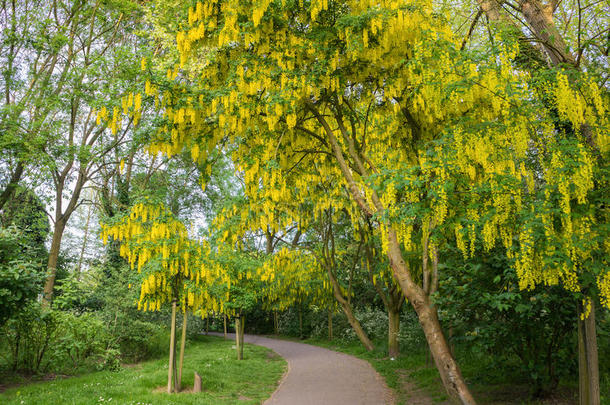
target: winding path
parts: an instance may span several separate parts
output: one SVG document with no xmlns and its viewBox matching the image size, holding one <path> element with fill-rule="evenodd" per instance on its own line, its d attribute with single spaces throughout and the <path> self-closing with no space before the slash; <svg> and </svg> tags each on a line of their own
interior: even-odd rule
<svg viewBox="0 0 610 405">
<path fill-rule="evenodd" d="M 311 345 L 289 341 L 274 339 L 253 335 L 244 335 L 245 342 L 270 348 L 285 359 L 288 364 L 288 369 L 278 388 L 264 405 L 386 405 L 393 404 L 393 396 L 383 379 L 368 362 L 352 356 Z"/>
</svg>

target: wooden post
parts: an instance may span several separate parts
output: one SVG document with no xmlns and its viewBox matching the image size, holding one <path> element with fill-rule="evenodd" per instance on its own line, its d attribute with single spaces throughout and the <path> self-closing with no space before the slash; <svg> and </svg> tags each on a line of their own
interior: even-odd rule
<svg viewBox="0 0 610 405">
<path fill-rule="evenodd" d="M 170 335 L 170 347 L 169 358 L 168 377 L 168 381 L 167 392 L 172 394 L 173 388 L 173 373 L 175 361 L 174 357 L 175 351 L 175 332 L 176 310 L 176 302 L 175 298 L 172 302 L 171 330 Z"/>
<path fill-rule="evenodd" d="M 194 374 L 194 380 L 193 393 L 200 393 L 202 390 L 202 379 L 200 375 L 196 372 Z"/>
<path fill-rule="evenodd" d="M 240 332 L 239 334 L 240 328 L 240 317 L 238 314 L 235 318 L 235 339 L 236 343 L 237 359 L 239 360 L 243 359 L 241 358 L 240 343 Z"/>
<path fill-rule="evenodd" d="M 185 310 L 184 312 L 182 328 L 180 355 L 178 371 L 177 375 L 176 390 L 178 393 L 181 389 L 182 373 L 183 368 L 183 364 L 185 348 L 186 333 L 187 325 L 187 311 Z"/>
</svg>

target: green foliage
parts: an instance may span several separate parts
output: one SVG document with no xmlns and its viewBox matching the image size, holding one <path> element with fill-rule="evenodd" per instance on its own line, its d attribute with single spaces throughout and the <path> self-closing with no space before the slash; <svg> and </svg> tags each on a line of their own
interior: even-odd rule
<svg viewBox="0 0 610 405">
<path fill-rule="evenodd" d="M 24 233 L 14 226 L 7 228 L 0 227 L 0 327 L 13 315 L 20 311 L 27 302 L 35 298 L 42 284 L 43 278 L 40 263 L 33 262 L 28 260 L 28 256 L 23 254 L 24 246 Z M 25 245 L 26 250 L 29 245 Z"/>
<path fill-rule="evenodd" d="M 47 239 L 50 229 L 48 218 L 42 201 L 32 190 L 26 189 L 19 189 L 7 203 L 3 206 L 0 215 L 0 226 L 7 227 L 13 226 L 20 230 L 21 234 L 19 238 L 19 243 L 23 253 L 25 253 L 34 260 L 39 261 L 46 260 L 46 248 L 44 245 Z"/>
<path fill-rule="evenodd" d="M 8 321 L 0 333 L 6 343 L 1 349 L 5 353 L 6 361 L 3 367 L 26 373 L 63 372 L 72 373 L 84 369 L 117 369 L 119 365 L 119 352 L 115 346 L 104 322 L 93 313 L 78 314 L 62 311 L 45 309 L 38 303 L 31 303 L 16 316 Z"/>
<path fill-rule="evenodd" d="M 8 321 L 2 330 L 2 334 L 5 345 L 2 349 L 6 352 L 8 360 L 4 366 L 9 367 L 13 370 L 20 370 L 27 373 L 36 373 L 40 371 L 44 371 L 48 368 L 50 360 L 49 352 L 53 349 L 53 345 L 61 331 L 56 312 L 41 308 L 40 304 L 34 302 L 29 304 L 13 318 Z"/>
<path fill-rule="evenodd" d="M 561 378 L 576 374 L 576 359 L 573 352 L 576 346 L 575 333 L 576 302 L 570 293 L 559 287 L 540 287 L 530 290 L 519 290 L 517 277 L 499 250 L 494 250 L 488 254 L 482 254 L 465 262 L 458 257 L 451 265 L 454 271 L 440 280 L 440 292 L 436 298 L 443 324 L 446 328 L 451 328 L 453 342 L 463 343 L 474 356 L 485 358 L 490 371 L 485 373 L 487 380 L 500 380 L 510 374 L 517 381 L 524 381 L 531 387 L 532 393 L 537 396 L 555 389 Z"/>
</svg>

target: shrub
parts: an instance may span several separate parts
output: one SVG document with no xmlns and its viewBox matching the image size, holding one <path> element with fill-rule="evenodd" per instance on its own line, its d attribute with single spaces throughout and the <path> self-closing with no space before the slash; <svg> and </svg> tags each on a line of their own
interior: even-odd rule
<svg viewBox="0 0 610 405">
<path fill-rule="evenodd" d="M 36 373 L 47 368 L 48 353 L 53 347 L 59 328 L 57 316 L 54 311 L 43 309 L 39 303 L 33 302 L 26 306 L 14 317 L 7 322 L 2 330 L 3 339 L 7 345 L 8 354 L 7 363 L 13 371 L 19 370 L 28 373 Z"/>
<path fill-rule="evenodd" d="M 79 368 L 117 369 L 119 362 L 119 352 L 103 321 L 91 313 L 80 314 L 43 308 L 39 302 L 32 302 L 7 322 L 0 332 L 0 340 L 7 342 L 4 348 L 6 352 L 5 365 L 12 370 L 30 374 L 49 372 L 73 372 Z"/>
</svg>

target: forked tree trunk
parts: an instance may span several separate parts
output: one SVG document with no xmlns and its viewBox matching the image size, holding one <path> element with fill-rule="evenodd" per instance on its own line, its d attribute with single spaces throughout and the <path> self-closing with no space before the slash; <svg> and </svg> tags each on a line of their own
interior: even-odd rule
<svg viewBox="0 0 610 405">
<path fill-rule="evenodd" d="M 173 380 L 173 374 L 175 363 L 175 333 L 176 311 L 176 302 L 175 298 L 172 302 L 171 328 L 170 331 L 170 347 L 169 356 L 168 379 L 167 392 L 172 393 L 174 387 Z"/>
<path fill-rule="evenodd" d="M 185 349 L 186 336 L 187 326 L 187 312 L 185 309 L 184 313 L 182 327 L 181 345 L 180 350 L 179 363 L 177 376 L 176 389 L 177 392 L 180 392 L 181 388 L 183 365 Z"/>
<path fill-rule="evenodd" d="M 599 375 L 598 356 L 595 319 L 595 302 L 591 299 L 591 305 L 590 312 L 587 317 L 585 311 L 581 302 L 578 303 L 578 341 L 579 363 L 579 405 L 599 405 L 601 401 L 600 394 Z"/>
<path fill-rule="evenodd" d="M 399 283 L 404 294 L 411 304 L 418 316 L 419 322 L 424 332 L 432 356 L 448 395 L 454 400 L 464 404 L 476 404 L 465 382 L 459 367 L 452 354 L 446 340 L 441 327 L 436 309 L 422 288 L 413 281 L 402 256 L 395 232 L 390 228 L 389 235 L 389 246 L 388 255 L 395 277 Z"/>
<path fill-rule="evenodd" d="M 400 314 L 399 310 L 397 311 L 393 308 L 389 307 L 388 310 L 388 351 L 390 357 L 396 357 L 400 354 L 398 339 L 400 328 Z"/>
</svg>

